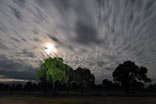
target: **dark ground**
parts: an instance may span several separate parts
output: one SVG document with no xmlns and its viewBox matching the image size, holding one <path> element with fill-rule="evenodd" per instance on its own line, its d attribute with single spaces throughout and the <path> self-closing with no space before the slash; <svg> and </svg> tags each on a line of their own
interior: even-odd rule
<svg viewBox="0 0 156 104">
<path fill-rule="evenodd" d="M 69 97 L 42 97 L 26 96 L 1 96 L 0 99 L 0 104 L 156 104 L 156 97 L 136 97 L 130 96 L 132 97 L 118 96 L 90 96 L 84 97 L 86 96 Z"/>
</svg>

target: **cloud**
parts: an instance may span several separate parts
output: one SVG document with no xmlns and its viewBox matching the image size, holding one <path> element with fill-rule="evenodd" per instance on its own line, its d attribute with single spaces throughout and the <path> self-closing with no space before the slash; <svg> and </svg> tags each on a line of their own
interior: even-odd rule
<svg viewBox="0 0 156 104">
<path fill-rule="evenodd" d="M 27 51 L 29 50 L 24 49 L 21 54 L 25 55 L 26 57 L 30 57 L 35 58 L 35 54 L 32 52 Z"/>
<path fill-rule="evenodd" d="M 33 79 L 36 68 L 40 66 L 38 65 L 47 57 L 48 57 L 44 51 L 44 44 L 47 42 L 51 42 L 56 45 L 58 51 L 57 55 L 61 57 L 70 65 L 75 69 L 79 66 L 86 67 L 90 69 L 92 73 L 94 73 L 96 77 L 98 82 L 104 78 L 111 78 L 111 74 L 115 67 L 119 64 L 126 60 L 130 60 L 135 61 L 137 65 L 147 67 L 149 70 L 149 76 L 153 78 L 155 77 L 156 55 L 156 34 L 155 36 L 156 30 L 156 12 L 155 14 L 156 6 L 156 1 L 154 0 L 108 0 L 45 0 L 47 1 L 39 0 L 30 1 L 24 0 L 17 0 L 9 1 L 5 0 L 0 3 L 0 64 L 0 68 L 5 76 L 13 78 L 17 77 L 25 79 Z M 30 74 L 30 78 L 28 77 Z"/>
<path fill-rule="evenodd" d="M 3 49 L 7 49 L 7 46 L 5 44 L 1 43 L 0 44 L 0 49 L 2 50 Z"/>
<path fill-rule="evenodd" d="M 21 12 L 16 9 L 10 6 L 9 6 L 12 11 L 12 12 L 16 18 L 22 21 L 22 14 L 20 13 Z"/>
<path fill-rule="evenodd" d="M 60 43 L 60 41 L 55 37 L 49 34 L 48 33 L 49 38 L 54 41 L 58 43 Z"/>
<path fill-rule="evenodd" d="M 21 62 L 19 61 L 18 63 L 18 60 L 13 60 L 9 59 L 4 55 L 0 55 L 0 72 L 2 73 L 0 73 L 3 77 L 4 78 L 20 79 L 25 80 L 35 80 L 36 78 L 36 74 L 35 76 L 36 72 L 36 68 L 34 68 L 31 66 L 24 64 Z"/>
<path fill-rule="evenodd" d="M 94 26 L 86 24 L 85 25 L 82 21 L 78 21 L 76 24 L 76 30 L 75 28 L 76 36 L 75 41 L 76 41 L 80 44 L 86 45 L 92 43 L 94 43 L 99 44 L 100 42 L 100 41 L 97 36 L 98 34 L 95 28 L 94 27 Z"/>
<path fill-rule="evenodd" d="M 98 61 L 100 62 L 97 62 L 97 64 L 99 67 L 103 67 L 105 64 L 106 63 L 102 61 Z"/>
<path fill-rule="evenodd" d="M 19 79 L 24 80 L 37 80 L 36 76 L 35 73 L 36 75 L 35 71 L 27 70 L 29 71 L 11 71 L 1 70 L 2 73 L 1 74 L 5 76 L 5 78 Z M 29 69 L 30 69 L 30 68 L 29 67 Z"/>
<path fill-rule="evenodd" d="M 23 6 L 25 5 L 26 1 L 27 0 L 13 0 L 13 2 L 22 7 Z"/>
</svg>

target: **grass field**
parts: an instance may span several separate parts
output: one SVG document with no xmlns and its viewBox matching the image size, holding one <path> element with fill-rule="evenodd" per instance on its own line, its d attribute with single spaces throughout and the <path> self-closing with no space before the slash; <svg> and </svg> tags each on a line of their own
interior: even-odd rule
<svg viewBox="0 0 156 104">
<path fill-rule="evenodd" d="M 16 96 L 7 96 L 3 97 L 0 97 L 0 104 L 156 104 L 156 97 L 100 97 L 102 96 L 98 97 L 30 97 L 22 96 L 24 97 L 20 96 L 22 97 Z"/>
</svg>

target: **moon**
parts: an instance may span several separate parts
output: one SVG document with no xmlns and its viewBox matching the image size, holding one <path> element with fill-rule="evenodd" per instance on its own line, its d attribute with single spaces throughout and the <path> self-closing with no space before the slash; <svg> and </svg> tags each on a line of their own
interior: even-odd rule
<svg viewBox="0 0 156 104">
<path fill-rule="evenodd" d="M 45 52 L 49 55 L 53 53 L 56 53 L 56 48 L 54 44 L 50 43 L 46 43 L 45 46 Z"/>
</svg>

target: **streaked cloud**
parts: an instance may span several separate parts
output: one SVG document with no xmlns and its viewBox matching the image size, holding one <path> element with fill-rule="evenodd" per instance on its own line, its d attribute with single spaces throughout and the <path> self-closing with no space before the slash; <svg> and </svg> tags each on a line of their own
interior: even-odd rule
<svg viewBox="0 0 156 104">
<path fill-rule="evenodd" d="M 117 65 L 125 60 L 129 59 L 136 62 L 139 65 L 143 65 L 149 69 L 149 74 L 151 78 L 155 79 L 156 55 L 156 27 L 156 11 L 156 0 L 45 0 L 47 1 L 41 0 L 2 0 L 0 4 L 0 66 L 0 75 L 6 76 L 6 78 L 29 79 L 35 79 L 35 71 L 39 68 L 39 64 L 47 57 L 48 57 L 44 51 L 44 45 L 46 42 L 50 42 L 54 43 L 59 52 L 57 55 L 64 58 L 65 62 L 69 64 L 74 68 L 77 68 L 79 66 L 90 68 L 92 72 L 96 75 L 97 82 L 105 78 L 111 78 L 111 74 L 114 69 Z"/>
</svg>

